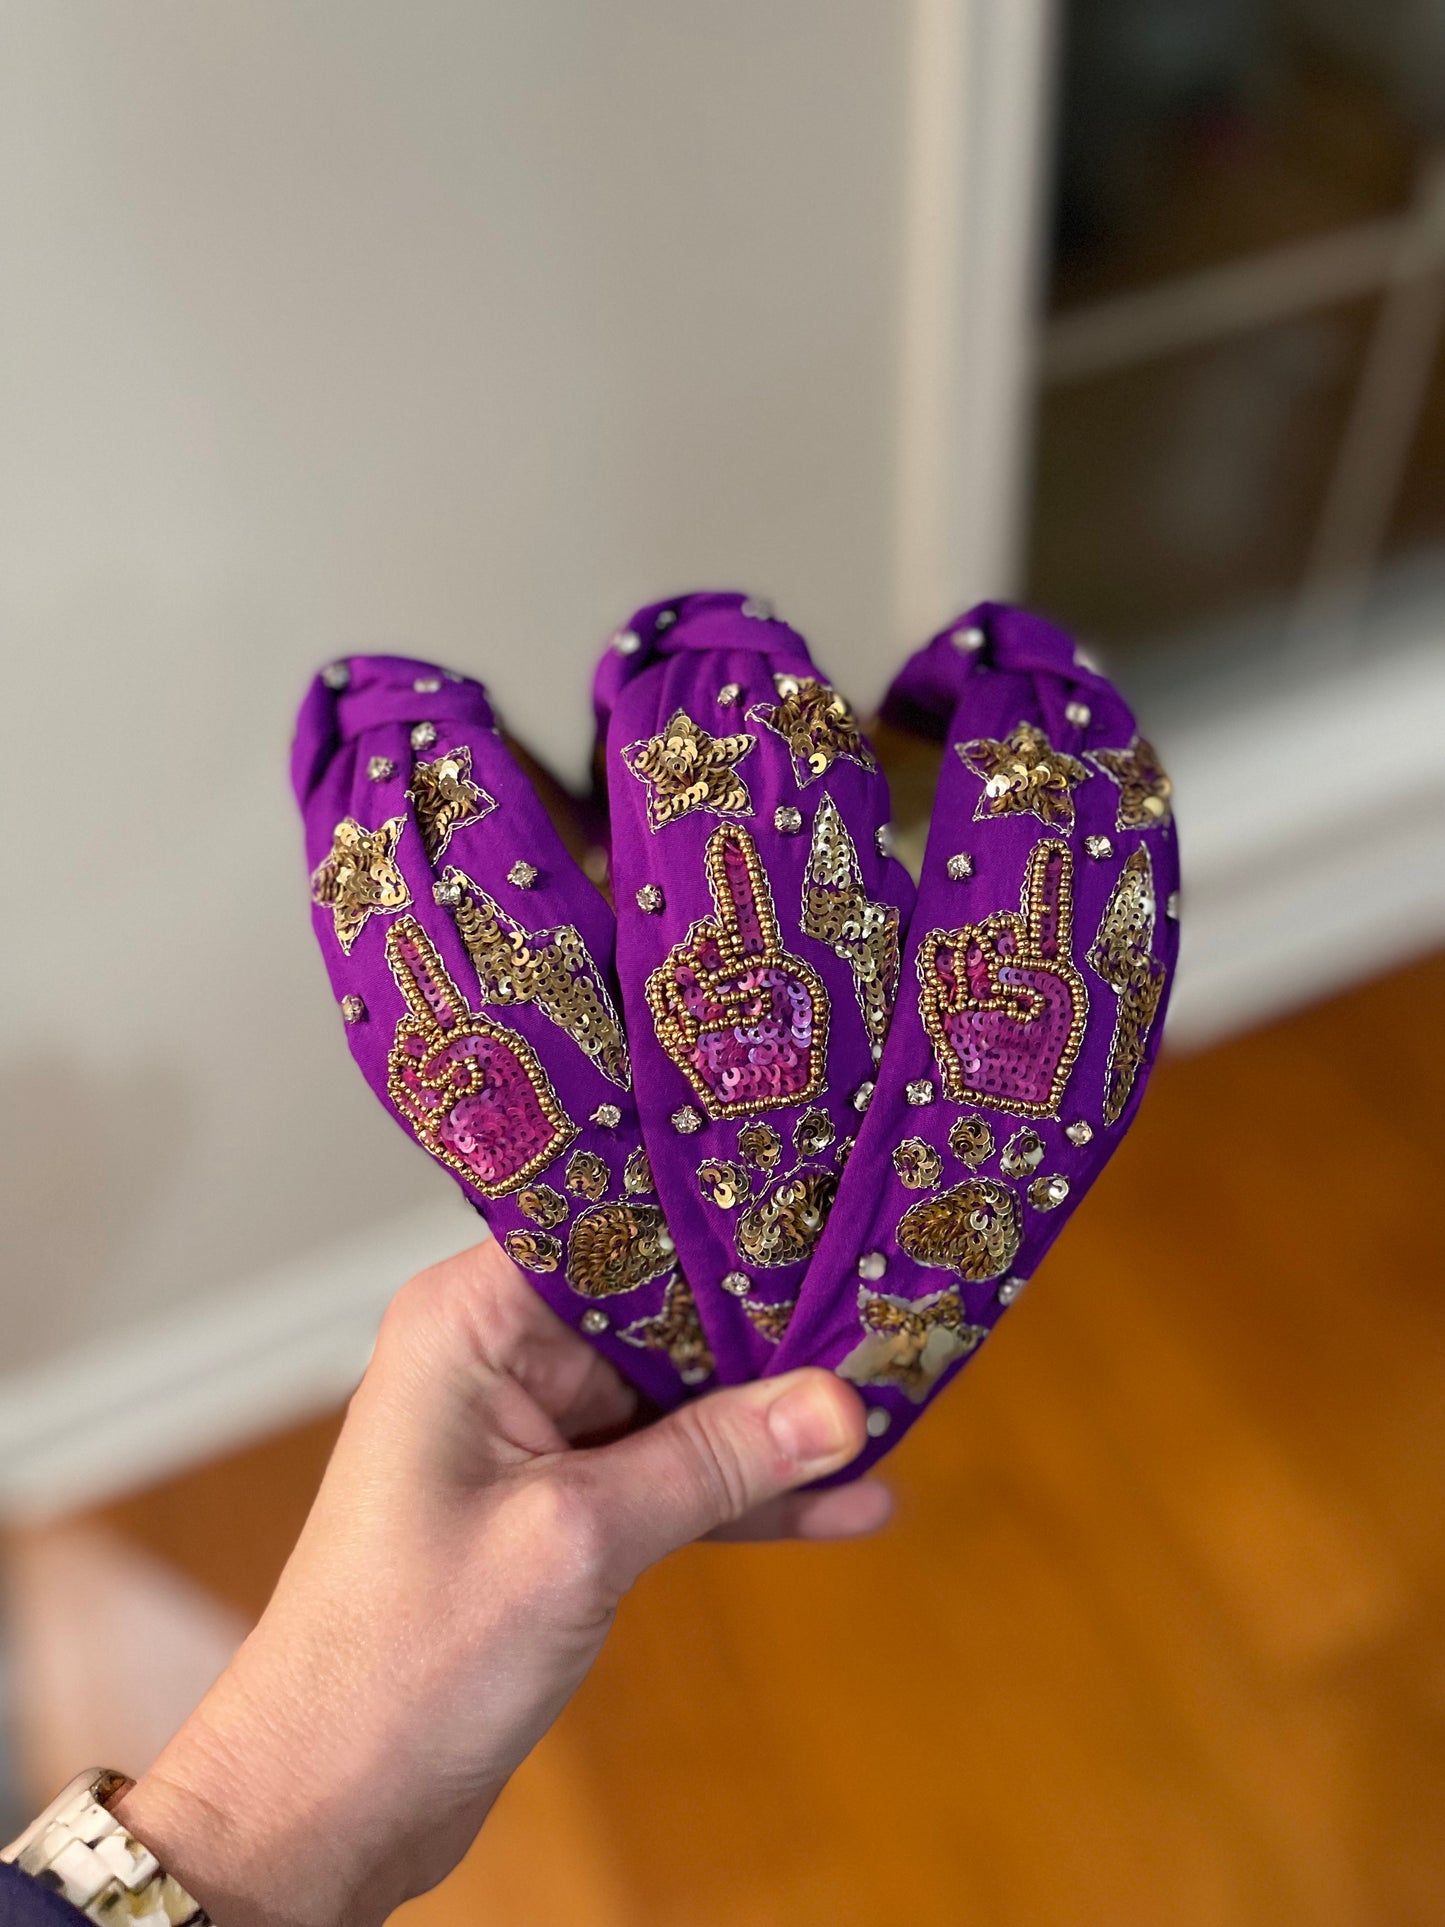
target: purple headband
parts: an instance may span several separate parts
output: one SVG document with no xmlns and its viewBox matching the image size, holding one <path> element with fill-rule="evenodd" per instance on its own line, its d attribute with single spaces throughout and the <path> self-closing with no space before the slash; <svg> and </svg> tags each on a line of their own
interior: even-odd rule
<svg viewBox="0 0 1445 1927">
<path fill-rule="evenodd" d="M 919 892 L 889 850 L 887 785 L 848 707 L 819 675 L 800 635 L 748 599 L 709 593 L 648 606 L 618 635 L 599 668 L 594 694 L 610 804 L 613 913 L 570 855 L 499 736 L 481 686 L 401 658 L 357 658 L 322 673 L 302 708 L 292 772 L 306 823 L 317 927 L 358 1061 L 401 1122 L 455 1177 L 551 1305 L 662 1406 L 706 1386 L 819 1363 L 858 1383 L 869 1404 L 870 1446 L 848 1477 L 881 1455 L 1011 1303 L 1131 1121 L 1157 1045 L 1176 949 L 1177 858 L 1167 780 L 1118 695 L 1049 624 L 997 604 L 978 607 L 907 663 L 884 704 L 887 721 L 946 744 Z"/>
</svg>

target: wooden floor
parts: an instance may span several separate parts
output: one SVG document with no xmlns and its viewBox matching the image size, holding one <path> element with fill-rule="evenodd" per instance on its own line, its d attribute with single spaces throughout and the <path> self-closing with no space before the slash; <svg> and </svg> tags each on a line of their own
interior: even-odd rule
<svg viewBox="0 0 1445 1927">
<path fill-rule="evenodd" d="M 1438 1927 L 1445 1915 L 1445 1285 L 1436 1224 L 1445 1140 L 1445 960 L 1437 960 L 1160 1074 L 1135 1132 L 999 1335 L 890 1462 L 902 1496 L 900 1523 L 878 1542 L 850 1548 L 695 1549 L 650 1575 L 630 1601 L 594 1677 L 508 1793 L 486 1834 L 451 1882 L 401 1916 L 412 1927 L 1111 1927 Z M 248 1612 L 256 1610 L 306 1505 L 330 1436 L 322 1425 L 107 1511 L 106 1520 Z"/>
</svg>

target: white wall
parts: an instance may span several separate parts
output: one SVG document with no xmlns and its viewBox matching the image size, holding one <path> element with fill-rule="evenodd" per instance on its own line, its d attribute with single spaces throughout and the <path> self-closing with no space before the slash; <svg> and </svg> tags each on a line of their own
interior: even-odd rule
<svg viewBox="0 0 1445 1927">
<path fill-rule="evenodd" d="M 574 771 L 584 756 L 587 670 L 603 635 L 633 603 L 673 587 L 741 583 L 774 595 L 865 700 L 886 671 L 907 9 L 893 0 L 206 0 L 10 0 L 0 15 L 0 384 L 5 958 L 0 1037 L 4 1242 L 0 1369 L 12 1376 L 109 1332 L 123 1336 L 415 1209 L 444 1211 L 454 1242 L 468 1227 L 425 1157 L 406 1148 L 352 1070 L 312 940 L 284 761 L 293 706 L 314 664 L 346 648 L 413 647 L 488 678 L 521 733 Z"/>
</svg>

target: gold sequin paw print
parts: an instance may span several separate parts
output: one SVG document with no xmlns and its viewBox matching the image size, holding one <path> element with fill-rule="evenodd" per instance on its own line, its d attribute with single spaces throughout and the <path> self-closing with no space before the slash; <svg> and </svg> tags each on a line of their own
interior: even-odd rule
<svg viewBox="0 0 1445 1927">
<path fill-rule="evenodd" d="M 1018 1202 L 1012 1191 L 991 1179 L 972 1178 L 935 1196 L 920 1200 L 905 1212 L 898 1227 L 898 1243 L 919 1264 L 951 1270 L 972 1283 L 1000 1277 L 1011 1264 L 1022 1239 L 1022 1221 Z"/>
</svg>

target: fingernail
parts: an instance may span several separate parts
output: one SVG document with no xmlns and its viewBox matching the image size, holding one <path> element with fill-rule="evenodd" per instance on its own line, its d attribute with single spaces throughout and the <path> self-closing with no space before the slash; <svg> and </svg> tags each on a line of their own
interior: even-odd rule
<svg viewBox="0 0 1445 1927">
<path fill-rule="evenodd" d="M 846 1456 L 853 1441 L 838 1400 L 820 1383 L 802 1383 L 785 1390 L 768 1408 L 767 1420 L 771 1434 L 780 1449 L 802 1467 Z"/>
</svg>

